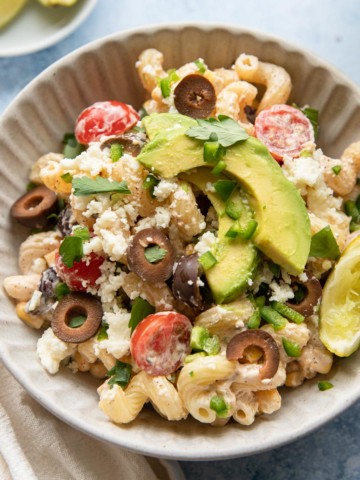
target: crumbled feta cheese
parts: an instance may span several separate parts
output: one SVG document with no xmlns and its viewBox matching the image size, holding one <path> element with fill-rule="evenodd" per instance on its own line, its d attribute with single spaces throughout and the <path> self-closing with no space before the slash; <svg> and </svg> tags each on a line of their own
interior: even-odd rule
<svg viewBox="0 0 360 480">
<path fill-rule="evenodd" d="M 49 373 L 54 374 L 59 371 L 60 362 L 75 352 L 76 347 L 75 345 L 64 342 L 55 336 L 51 328 L 48 328 L 43 334 L 41 338 L 37 341 L 37 353 L 40 359 L 42 365 Z"/>
<path fill-rule="evenodd" d="M 207 182 L 205 187 L 205 191 L 208 192 L 214 192 L 216 191 L 213 183 L 209 182 Z"/>
<path fill-rule="evenodd" d="M 42 294 L 42 292 L 37 290 L 35 290 L 31 298 L 27 304 L 26 306 L 26 310 L 27 312 L 31 312 L 37 309 L 40 305 Z"/>
<path fill-rule="evenodd" d="M 194 249 L 200 256 L 210 250 L 217 240 L 216 236 L 211 232 L 205 232 L 200 238 L 198 242 L 195 246 Z"/>
<path fill-rule="evenodd" d="M 101 348 L 106 348 L 107 352 L 113 355 L 117 358 L 120 358 L 129 353 L 130 343 L 130 329 L 128 325 L 130 318 L 130 314 L 124 309 L 116 313 L 105 312 L 103 317 L 104 321 L 108 323 L 109 326 L 107 331 L 108 338 L 101 342 Z"/>
<path fill-rule="evenodd" d="M 306 187 L 314 187 L 317 182 L 323 175 L 323 169 L 317 159 L 312 157 L 306 157 L 292 158 L 288 156 L 284 156 L 284 161 L 282 167 L 283 172 L 288 179 L 300 190 L 302 195 L 306 195 Z"/>
<path fill-rule="evenodd" d="M 308 281 L 308 277 L 306 273 L 307 272 L 304 272 L 298 276 L 299 280 L 302 282 L 306 282 Z"/>
<path fill-rule="evenodd" d="M 178 184 L 173 180 L 161 180 L 157 186 L 155 186 L 154 191 L 154 196 L 160 201 L 164 201 L 171 193 L 175 192 L 178 187 Z"/>
<path fill-rule="evenodd" d="M 155 222 L 155 226 L 158 228 L 166 228 L 169 226 L 171 218 L 171 214 L 170 214 L 169 210 L 163 207 L 157 207 L 155 211 L 155 215 L 154 218 Z"/>
<path fill-rule="evenodd" d="M 275 281 L 272 281 L 269 286 L 272 292 L 272 294 L 269 299 L 271 301 L 277 301 L 283 303 L 289 300 L 290 299 L 294 298 L 294 293 L 290 286 L 286 283 L 282 281 L 281 280 L 279 284 Z"/>
</svg>

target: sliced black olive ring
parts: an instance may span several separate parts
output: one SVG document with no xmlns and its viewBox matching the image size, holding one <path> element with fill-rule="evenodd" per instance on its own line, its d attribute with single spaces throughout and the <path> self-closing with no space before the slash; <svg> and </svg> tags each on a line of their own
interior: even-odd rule
<svg viewBox="0 0 360 480">
<path fill-rule="evenodd" d="M 101 149 L 104 149 L 106 147 L 111 147 L 112 144 L 118 144 L 122 145 L 124 153 L 127 153 L 135 157 L 139 154 L 146 141 L 146 137 L 144 133 L 140 132 L 135 133 L 130 132 L 119 135 L 113 136 L 105 140 L 101 145 Z"/>
<path fill-rule="evenodd" d="M 272 336 L 264 330 L 258 329 L 252 329 L 250 330 L 246 330 L 238 334 L 231 339 L 227 347 L 226 355 L 228 360 L 241 360 L 246 350 L 249 347 L 256 347 L 262 350 L 264 361 L 260 369 L 260 379 L 268 379 L 273 377 L 278 370 L 280 358 L 279 350 L 276 342 Z"/>
<path fill-rule="evenodd" d="M 173 281 L 173 293 L 175 298 L 188 305 L 193 308 L 198 309 L 202 307 L 203 303 L 202 295 L 201 295 L 198 283 L 199 275 L 199 269 L 198 254 L 191 254 L 180 258 L 174 270 Z"/>
<path fill-rule="evenodd" d="M 175 257 L 175 251 L 168 238 L 162 231 L 153 228 L 150 228 L 139 231 L 132 239 L 128 248 L 127 255 L 128 267 L 143 280 L 152 283 L 164 282 L 170 278 L 172 274 Z M 167 252 L 162 259 L 153 263 L 149 262 L 145 255 L 145 250 L 151 246 L 157 246 Z"/>
<path fill-rule="evenodd" d="M 63 341 L 69 343 L 80 343 L 85 341 L 92 337 L 97 331 L 101 323 L 103 312 L 101 302 L 91 295 L 83 293 L 70 293 L 61 299 L 55 309 L 51 323 L 52 330 L 57 337 Z M 85 320 L 83 324 L 78 327 L 73 327 L 69 326 L 72 319 L 78 316 L 84 316 Z"/>
<path fill-rule="evenodd" d="M 183 78 L 176 87 L 174 91 L 174 101 L 176 109 L 182 114 L 186 115 L 193 118 L 197 118 L 201 119 L 209 117 L 215 108 L 216 100 L 216 96 L 214 88 L 211 82 L 206 78 L 201 75 L 195 74 L 191 74 Z"/>
<path fill-rule="evenodd" d="M 311 316 L 314 312 L 315 307 L 317 306 L 322 295 L 322 288 L 319 280 L 313 275 L 308 272 L 306 272 L 308 279 L 305 281 L 301 281 L 297 278 L 293 278 L 292 286 L 297 284 L 303 286 L 305 290 L 305 296 L 303 300 L 299 303 L 293 303 L 288 300 L 287 305 L 305 317 Z"/>
<path fill-rule="evenodd" d="M 44 186 L 39 186 L 20 197 L 12 206 L 10 212 L 11 216 L 22 224 L 28 227 L 40 229 L 46 227 L 48 216 L 56 211 L 58 207 L 57 197 L 56 193 Z"/>
</svg>

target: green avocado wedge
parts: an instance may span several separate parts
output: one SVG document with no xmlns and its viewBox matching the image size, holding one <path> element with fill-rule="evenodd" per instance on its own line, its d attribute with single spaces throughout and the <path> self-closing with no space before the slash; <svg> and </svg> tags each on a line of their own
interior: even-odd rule
<svg viewBox="0 0 360 480">
<path fill-rule="evenodd" d="M 252 241 L 265 255 L 285 269 L 290 274 L 297 275 L 303 272 L 309 253 L 311 240 L 310 223 L 305 204 L 296 188 L 284 175 L 279 165 L 272 157 L 265 146 L 254 137 L 250 137 L 246 140 L 227 148 L 225 157 L 226 167 L 224 173 L 236 180 L 247 194 L 251 208 L 254 212 L 258 226 Z M 146 132 L 151 126 L 153 137 L 145 146 L 137 158 L 148 170 L 156 173 L 165 178 L 170 178 L 194 168 L 211 166 L 203 161 L 203 142 L 196 140 L 185 135 L 186 130 L 192 125 L 197 125 L 196 121 L 186 117 L 186 126 L 182 126 L 179 120 L 180 114 L 170 114 L 169 125 L 166 129 L 162 128 L 155 134 L 158 118 L 169 113 L 151 115 L 142 119 Z M 171 123 L 175 128 L 170 128 Z M 161 124 L 164 125 L 164 117 Z"/>
<path fill-rule="evenodd" d="M 207 186 L 217 180 L 210 172 L 210 170 L 205 168 L 200 168 L 195 171 L 180 175 L 181 178 L 195 185 L 208 197 L 218 216 L 219 227 L 218 230 L 218 240 L 212 252 L 218 262 L 211 268 L 205 271 L 207 281 L 215 301 L 218 304 L 228 303 L 234 300 L 249 287 L 248 281 L 252 279 L 258 263 L 258 252 L 256 247 L 251 241 L 247 241 L 236 238 L 229 238 L 225 236 L 228 231 L 234 222 L 225 212 L 226 204 L 222 201 L 217 193 L 208 191 Z M 240 222 L 245 225 L 252 216 L 250 209 L 238 189 L 236 189 L 229 199 L 240 206 L 242 212 Z"/>
</svg>

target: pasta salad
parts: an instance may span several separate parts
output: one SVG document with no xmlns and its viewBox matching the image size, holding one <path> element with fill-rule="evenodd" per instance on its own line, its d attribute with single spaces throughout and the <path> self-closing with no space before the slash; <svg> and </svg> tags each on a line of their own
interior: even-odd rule
<svg viewBox="0 0 360 480">
<path fill-rule="evenodd" d="M 277 412 L 281 407 L 281 387 L 299 387 L 306 380 L 331 371 L 334 355 L 347 356 L 355 351 L 360 343 L 358 321 L 354 319 L 358 280 L 343 274 L 356 260 L 357 238 L 360 222 L 360 204 L 357 178 L 360 170 L 360 141 L 350 145 L 338 160 L 328 157 L 317 147 L 318 113 L 313 108 L 288 103 L 292 87 L 290 75 L 282 68 L 242 52 L 231 67 L 210 69 L 202 58 L 165 72 L 162 53 L 152 48 L 142 52 L 135 66 L 148 97 L 140 110 L 117 100 L 96 102 L 78 115 L 73 133 L 65 134 L 63 152 L 43 154 L 32 166 L 28 190 L 11 208 L 11 217 L 32 230 L 19 251 L 19 274 L 4 279 L 4 289 L 16 302 L 16 314 L 25 324 L 42 332 L 36 345 L 40 363 L 49 374 L 56 374 L 62 364 L 76 373 L 86 371 L 103 382 L 98 388 L 100 409 L 116 424 L 131 423 L 149 401 L 158 413 L 170 421 L 186 419 L 189 415 L 201 422 L 220 426 L 232 419 L 242 425 L 251 425 L 257 416 Z M 320 391 L 333 387 L 329 381 L 318 381 Z M 336 304 L 340 283 L 344 283 L 345 293 Z M 339 317 L 345 313 L 347 323 L 345 331 Z"/>
</svg>

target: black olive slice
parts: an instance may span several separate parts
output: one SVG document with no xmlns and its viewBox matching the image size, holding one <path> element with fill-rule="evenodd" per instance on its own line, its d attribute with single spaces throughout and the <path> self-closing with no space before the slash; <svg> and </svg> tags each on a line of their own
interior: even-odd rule
<svg viewBox="0 0 360 480">
<path fill-rule="evenodd" d="M 173 283 L 173 287 L 172 287 L 175 298 L 188 305 L 193 308 L 199 309 L 203 306 L 203 301 L 198 284 L 199 276 L 199 271 L 198 254 L 191 254 L 193 255 L 184 256 L 180 258 L 174 270 Z"/>
<path fill-rule="evenodd" d="M 215 108 L 216 100 L 216 96 L 214 88 L 211 82 L 201 75 L 196 74 L 192 74 L 183 78 L 176 87 L 174 91 L 174 100 L 175 106 L 179 113 L 189 116 L 189 117 L 203 119 L 209 117 Z"/>
<path fill-rule="evenodd" d="M 27 227 L 41 229 L 46 226 L 49 215 L 57 210 L 58 206 L 57 196 L 56 193 L 44 186 L 39 186 L 20 197 L 12 206 L 10 212 L 11 216 L 19 222 Z"/>
<path fill-rule="evenodd" d="M 112 144 L 118 144 L 122 145 L 124 153 L 127 153 L 135 157 L 139 154 L 142 148 L 146 142 L 146 137 L 145 133 L 140 132 L 132 133 L 134 132 L 130 132 L 114 136 L 107 139 L 101 144 L 101 149 L 104 149 L 106 147 L 111 147 Z"/>
<path fill-rule="evenodd" d="M 320 281 L 313 275 L 308 272 L 305 272 L 308 278 L 306 281 L 301 281 L 297 278 L 294 277 L 292 284 L 293 286 L 297 285 L 303 286 L 305 290 L 305 296 L 300 303 L 294 303 L 290 301 L 287 302 L 287 305 L 299 313 L 306 317 L 311 316 L 314 312 L 315 308 L 318 304 L 320 298 L 322 294 L 322 289 Z"/>
<path fill-rule="evenodd" d="M 127 255 L 128 264 L 129 268 L 143 280 L 152 283 L 164 282 L 171 277 L 175 258 L 175 251 L 168 238 L 162 231 L 153 228 L 149 228 L 140 231 L 132 239 L 128 248 Z M 164 256 L 157 261 L 151 262 L 147 259 L 145 255 L 147 248 L 153 246 L 158 247 L 164 251 Z"/>
<path fill-rule="evenodd" d="M 246 330 L 238 334 L 231 339 L 227 347 L 226 356 L 228 360 L 239 360 L 243 357 L 245 350 L 249 347 L 257 347 L 262 351 L 264 360 L 260 370 L 260 379 L 268 379 L 273 377 L 278 370 L 280 358 L 279 350 L 276 342 L 272 336 L 264 330 L 258 329 L 252 329 L 250 330 Z"/>
<path fill-rule="evenodd" d="M 101 323 L 103 312 L 101 302 L 91 295 L 83 293 L 70 293 L 62 298 L 58 303 L 54 311 L 53 317 L 51 321 L 51 326 L 54 333 L 61 340 L 68 343 L 81 343 L 92 337 L 97 331 Z M 76 317 L 85 317 L 84 323 L 77 327 L 72 327 L 68 324 Z"/>
</svg>

